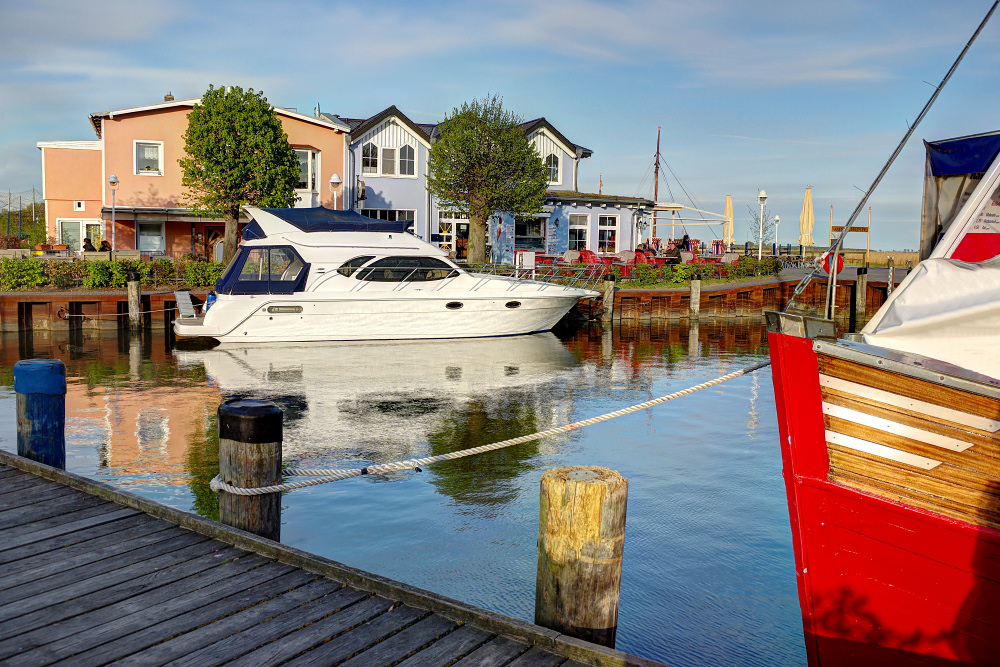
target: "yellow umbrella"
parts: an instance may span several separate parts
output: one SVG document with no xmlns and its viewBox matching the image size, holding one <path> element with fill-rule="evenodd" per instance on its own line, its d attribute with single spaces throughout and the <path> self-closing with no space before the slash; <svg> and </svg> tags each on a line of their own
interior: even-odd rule
<svg viewBox="0 0 1000 667">
<path fill-rule="evenodd" d="M 815 220 L 813 206 L 811 190 L 811 185 L 806 188 L 802 209 L 800 215 L 800 228 L 799 245 L 806 246 L 814 245 L 812 234 Z"/>
<path fill-rule="evenodd" d="M 727 194 L 724 215 L 723 240 L 724 246 L 727 250 L 732 246 L 734 230 L 733 211 L 732 196 Z"/>
</svg>

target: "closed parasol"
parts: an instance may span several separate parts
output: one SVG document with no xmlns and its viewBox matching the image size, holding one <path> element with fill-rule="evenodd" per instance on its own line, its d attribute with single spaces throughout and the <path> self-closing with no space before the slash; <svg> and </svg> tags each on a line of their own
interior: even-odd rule
<svg viewBox="0 0 1000 667">
<path fill-rule="evenodd" d="M 814 225 L 814 214 L 811 190 L 811 185 L 806 188 L 802 209 L 800 215 L 800 228 L 799 245 L 806 246 L 814 245 L 814 241 L 812 236 L 812 232 Z"/>
<path fill-rule="evenodd" d="M 733 210 L 732 195 L 727 195 L 724 213 L 723 242 L 724 246 L 727 250 L 732 247 L 734 230 Z"/>
</svg>

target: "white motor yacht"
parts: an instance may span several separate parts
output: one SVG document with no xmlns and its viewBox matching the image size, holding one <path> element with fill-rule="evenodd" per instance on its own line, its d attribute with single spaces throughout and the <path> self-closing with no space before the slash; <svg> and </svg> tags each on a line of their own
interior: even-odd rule
<svg viewBox="0 0 1000 667">
<path fill-rule="evenodd" d="M 202 317 L 176 319 L 173 329 L 178 336 L 212 338 L 222 342 L 291 342 L 463 338 L 519 335 L 550 330 L 580 299 L 600 296 L 595 291 L 541 281 L 468 273 L 449 259 L 446 252 L 406 232 L 412 221 L 387 222 L 371 219 L 354 212 L 321 208 L 267 209 L 245 207 L 252 221 L 245 227 L 239 252 L 216 285 L 217 300 Z"/>
</svg>

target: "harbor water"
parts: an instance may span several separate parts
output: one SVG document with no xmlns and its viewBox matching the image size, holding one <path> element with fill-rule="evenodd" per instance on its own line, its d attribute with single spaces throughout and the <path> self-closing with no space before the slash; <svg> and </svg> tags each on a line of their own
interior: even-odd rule
<svg viewBox="0 0 1000 667">
<path fill-rule="evenodd" d="M 527 621 L 533 621 L 540 476 L 548 468 L 569 465 L 600 465 L 615 469 L 630 480 L 617 649 L 673 665 L 785 665 L 806 664 L 770 374 L 766 369 L 659 406 L 553 438 L 392 475 L 360 477 L 286 493 L 282 499 L 281 542 L 346 564 Z M 218 501 L 207 485 L 218 469 L 217 407 L 227 397 L 271 399 L 284 410 L 284 464 L 290 466 L 344 468 L 455 451 L 584 419 L 664 395 L 764 360 L 768 352 L 762 323 L 675 323 L 494 339 L 365 344 L 265 345 L 185 349 L 157 332 L 142 338 L 95 332 L 4 334 L 0 351 L 0 449 L 16 452 L 12 367 L 20 358 L 55 357 L 67 363 L 67 469 L 181 509 L 218 519 Z"/>
</svg>

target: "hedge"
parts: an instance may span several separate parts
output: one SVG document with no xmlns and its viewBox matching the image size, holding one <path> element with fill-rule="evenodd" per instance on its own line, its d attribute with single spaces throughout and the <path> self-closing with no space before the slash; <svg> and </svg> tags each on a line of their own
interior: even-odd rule
<svg viewBox="0 0 1000 667">
<path fill-rule="evenodd" d="M 142 286 L 157 287 L 181 283 L 188 287 L 212 287 L 225 270 L 225 265 L 217 262 L 177 262 L 164 258 L 146 262 L 126 260 L 71 262 L 33 258 L 0 258 L 0 291 L 22 290 L 48 287 L 62 289 L 82 286 L 91 289 L 114 288 L 125 289 L 127 274 L 131 271 L 138 272 Z"/>
</svg>

